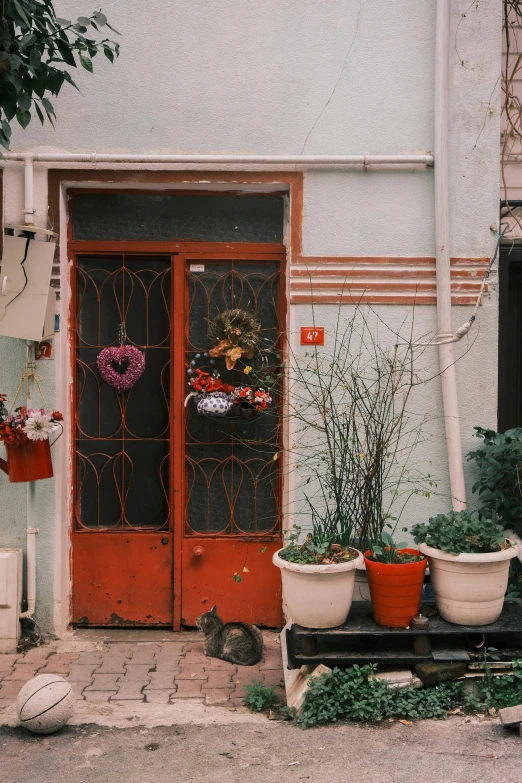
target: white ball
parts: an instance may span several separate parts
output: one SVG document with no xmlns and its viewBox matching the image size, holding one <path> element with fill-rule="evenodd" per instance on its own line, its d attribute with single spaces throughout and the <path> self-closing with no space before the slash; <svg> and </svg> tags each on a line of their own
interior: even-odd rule
<svg viewBox="0 0 522 783">
<path fill-rule="evenodd" d="M 51 734 L 64 726 L 73 714 L 74 706 L 74 697 L 70 683 L 58 675 L 52 674 L 43 674 L 33 678 L 22 687 L 16 701 L 16 707 L 20 724 L 32 732 L 39 734 Z"/>
</svg>

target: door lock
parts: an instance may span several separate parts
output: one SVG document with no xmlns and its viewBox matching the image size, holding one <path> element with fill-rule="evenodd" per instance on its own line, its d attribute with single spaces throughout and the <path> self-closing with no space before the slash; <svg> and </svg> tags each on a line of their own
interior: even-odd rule
<svg viewBox="0 0 522 783">
<path fill-rule="evenodd" d="M 162 545 L 167 545 L 169 543 L 169 539 L 167 538 L 162 538 L 161 541 Z"/>
<path fill-rule="evenodd" d="M 196 559 L 202 559 L 205 555 L 205 549 L 201 546 L 195 546 L 192 551 L 193 557 Z"/>
</svg>

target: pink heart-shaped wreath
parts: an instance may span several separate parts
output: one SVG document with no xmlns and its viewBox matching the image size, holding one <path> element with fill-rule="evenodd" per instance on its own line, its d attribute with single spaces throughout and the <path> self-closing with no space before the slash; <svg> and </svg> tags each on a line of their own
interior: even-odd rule
<svg viewBox="0 0 522 783">
<path fill-rule="evenodd" d="M 102 380 L 117 390 L 121 392 L 131 389 L 141 376 L 145 368 L 145 359 L 144 355 L 138 348 L 128 345 L 122 345 L 118 347 L 109 347 L 102 350 L 97 358 L 97 366 Z"/>
</svg>

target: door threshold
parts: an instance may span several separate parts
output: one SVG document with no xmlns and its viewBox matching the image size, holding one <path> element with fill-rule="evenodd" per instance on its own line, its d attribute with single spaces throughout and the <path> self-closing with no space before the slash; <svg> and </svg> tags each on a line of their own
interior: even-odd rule
<svg viewBox="0 0 522 783">
<path fill-rule="evenodd" d="M 80 627 L 69 629 L 61 639 L 69 641 L 98 642 L 112 643 L 129 642 L 186 642 L 202 639 L 202 633 L 197 630 L 174 631 L 166 628 L 113 628 L 91 628 Z"/>
</svg>

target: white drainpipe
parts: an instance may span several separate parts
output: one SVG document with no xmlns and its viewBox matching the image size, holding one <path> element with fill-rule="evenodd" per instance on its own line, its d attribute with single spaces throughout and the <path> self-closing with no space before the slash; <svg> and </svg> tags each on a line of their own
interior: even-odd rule
<svg viewBox="0 0 522 783">
<path fill-rule="evenodd" d="M 36 536 L 39 532 L 37 528 L 29 527 L 26 530 L 27 541 L 26 552 L 27 576 L 27 611 L 20 614 L 20 618 L 28 618 L 33 619 L 36 605 Z M 35 482 L 28 482 L 28 504 L 34 505 L 30 499 L 31 492 L 34 493 L 34 486 Z"/>
<path fill-rule="evenodd" d="M 450 483 L 453 509 L 458 511 L 466 508 L 466 498 L 455 365 L 452 322 L 449 211 L 449 163 L 448 146 L 450 35 L 450 0 L 437 0 L 436 27 L 435 94 L 435 132 L 434 151 L 436 163 L 434 171 L 437 310 L 438 339 L 449 341 L 439 346 L 439 356 Z"/>
</svg>

